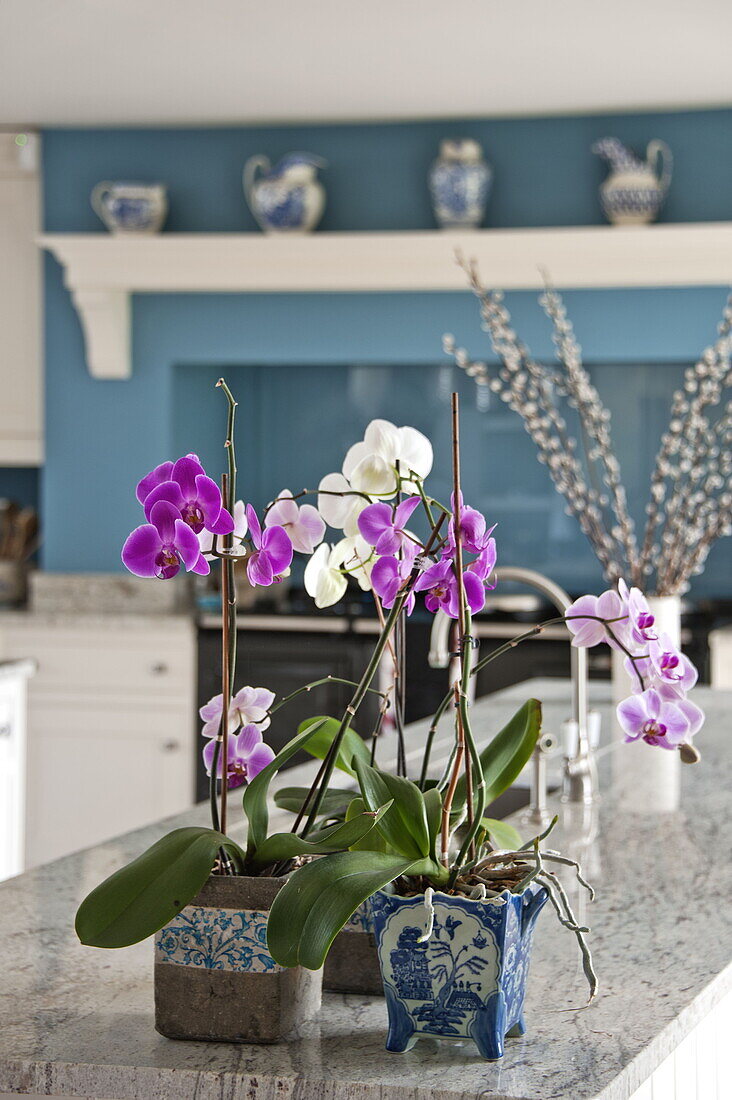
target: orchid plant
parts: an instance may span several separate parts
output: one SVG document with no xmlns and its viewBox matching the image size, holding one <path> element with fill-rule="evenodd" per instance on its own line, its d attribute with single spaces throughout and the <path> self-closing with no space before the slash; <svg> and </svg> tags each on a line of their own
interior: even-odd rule
<svg viewBox="0 0 732 1100">
<path fill-rule="evenodd" d="M 597 985 L 584 935 L 549 864 L 573 862 L 540 846 L 545 834 L 524 845 L 511 826 L 486 817 L 486 808 L 513 782 L 530 758 L 541 728 L 541 704 L 529 699 L 481 752 L 472 730 L 469 703 L 470 678 L 515 645 L 555 623 L 566 622 L 576 646 L 589 647 L 604 641 L 623 652 L 635 680 L 635 693 L 617 709 L 628 739 L 679 752 L 688 763 L 698 757 L 690 742 L 703 723 L 702 711 L 686 697 L 697 679 L 693 665 L 658 632 L 642 592 L 623 583 L 599 597 L 583 596 L 563 616 L 528 630 L 474 663 L 472 617 L 483 609 L 497 559 L 494 527 L 464 501 L 461 490 L 457 394 L 453 396 L 453 491 L 449 506 L 433 498 L 424 486 L 434 461 L 430 442 L 415 429 L 376 419 L 347 454 L 340 473 L 327 474 L 314 492 L 318 506 L 299 502 L 312 491 L 283 491 L 258 515 L 253 506 L 237 500 L 233 396 L 221 379 L 228 406 L 226 449 L 229 465 L 219 488 L 194 454 L 158 466 L 139 482 L 136 493 L 146 519 L 125 541 L 121 560 L 135 575 L 167 580 L 183 570 L 204 574 L 220 561 L 222 604 L 222 690 L 201 709 L 204 760 L 210 779 L 211 828 L 178 828 L 94 890 L 81 905 L 75 925 L 82 942 L 96 946 L 121 947 L 153 934 L 193 899 L 210 874 L 287 876 L 268 918 L 268 943 L 275 962 L 319 969 L 333 939 L 354 911 L 376 890 L 390 883 L 406 893 L 431 888 L 489 899 L 505 888 L 520 893 L 534 878 L 545 887 L 563 924 L 578 936 L 592 993 Z M 382 627 L 365 669 L 341 718 L 318 716 L 304 724 L 276 755 L 263 736 L 291 699 L 332 679 L 306 684 L 281 700 L 265 687 L 244 686 L 236 690 L 236 598 L 234 562 L 244 559 L 250 585 L 274 585 L 288 572 L 295 552 L 308 556 L 304 585 L 319 608 L 338 601 L 351 578 L 372 595 Z M 407 776 L 403 726 L 404 622 L 421 594 L 428 611 L 443 610 L 456 621 L 459 671 L 432 720 L 417 778 Z M 312 787 L 281 790 L 278 801 L 297 815 L 290 832 L 269 833 L 268 798 L 271 780 L 302 748 L 322 761 Z M 447 767 L 440 779 L 429 778 L 431 750 L 438 723 L 451 709 L 455 740 Z M 394 712 L 398 746 L 396 775 L 377 766 L 377 746 L 387 710 Z M 242 849 L 227 833 L 227 792 L 243 787 L 243 809 L 248 825 L 246 844 Z M 368 692 L 380 697 L 380 714 L 368 744 L 353 727 Z M 372 685 L 384 659 L 393 665 L 393 683 L 385 692 Z M 358 783 L 358 789 L 344 791 L 331 785 L 336 767 Z M 335 543 L 325 542 L 327 526 L 342 533 Z M 426 535 L 414 533 L 419 512 Z"/>
</svg>

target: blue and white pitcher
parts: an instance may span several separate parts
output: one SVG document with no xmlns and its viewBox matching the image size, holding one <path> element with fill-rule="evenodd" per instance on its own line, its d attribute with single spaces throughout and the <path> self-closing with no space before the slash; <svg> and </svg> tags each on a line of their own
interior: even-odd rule
<svg viewBox="0 0 732 1100">
<path fill-rule="evenodd" d="M 97 184 L 92 191 L 90 201 L 95 212 L 113 234 L 149 234 L 158 232 L 161 228 L 168 210 L 167 191 L 165 184 L 152 184 L 104 181 Z"/>
<path fill-rule="evenodd" d="M 310 231 L 317 225 L 323 213 L 325 202 L 325 190 L 316 175 L 318 169 L 326 167 L 326 161 L 309 153 L 291 153 L 282 158 L 273 169 L 267 157 L 259 155 L 251 157 L 246 163 L 243 174 L 243 187 L 246 198 L 253 215 L 265 233 L 302 233 Z"/>
<path fill-rule="evenodd" d="M 409 1051 L 419 1037 L 459 1040 L 472 1039 L 485 1059 L 496 1060 L 503 1056 L 504 1037 L 524 1035 L 523 1005 L 533 929 L 548 895 L 543 888 L 532 882 L 520 895 L 504 891 L 499 897 L 482 901 L 435 892 L 432 899 L 433 917 L 425 894 L 406 898 L 379 891 L 370 898 L 389 1021 L 386 1049 L 395 1052 Z"/>
<path fill-rule="evenodd" d="M 639 158 L 616 138 L 611 137 L 598 140 L 592 147 L 592 152 L 601 156 L 610 164 L 610 173 L 600 188 L 600 199 L 603 210 L 608 220 L 614 225 L 634 225 L 650 223 L 656 219 L 669 189 L 672 172 L 672 155 L 668 146 L 661 140 L 652 140 L 647 147 L 645 162 Z"/>
</svg>

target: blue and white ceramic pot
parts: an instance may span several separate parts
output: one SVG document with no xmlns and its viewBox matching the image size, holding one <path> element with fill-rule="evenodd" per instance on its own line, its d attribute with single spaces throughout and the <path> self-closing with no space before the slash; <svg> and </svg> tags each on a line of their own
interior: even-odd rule
<svg viewBox="0 0 732 1100">
<path fill-rule="evenodd" d="M 96 185 L 91 194 L 91 205 L 99 217 L 113 234 L 151 234 L 159 231 L 164 223 L 168 208 L 166 188 L 164 184 L 152 184 L 109 182 L 105 181 Z"/>
<path fill-rule="evenodd" d="M 300 967 L 284 968 L 275 963 L 267 949 L 266 930 L 269 909 L 285 879 L 211 876 L 198 895 L 155 936 L 155 1027 L 161 1034 L 173 1039 L 256 1043 L 273 1043 L 297 1035 L 300 1025 L 317 1013 L 321 1005 L 322 971 L 313 972 Z"/>
<path fill-rule="evenodd" d="M 436 892 L 432 899 L 433 921 L 424 894 L 407 898 L 379 892 L 371 899 L 378 952 L 388 1010 L 389 1025 L 386 1049 L 397 1053 L 409 1050 L 420 1036 L 452 1040 L 473 1039 L 483 1057 L 493 1061 L 503 1056 L 504 1037 L 524 1034 L 523 1006 L 533 928 L 547 897 L 546 891 L 532 882 L 520 896 L 506 891 L 497 898 L 481 901 Z"/>
<path fill-rule="evenodd" d="M 325 161 L 308 153 L 291 153 L 286 156 L 273 168 L 266 156 L 252 156 L 246 163 L 243 174 L 243 188 L 249 206 L 257 222 L 265 233 L 305 233 L 315 228 L 323 213 L 325 202 L 325 190 L 316 175 L 317 169 L 326 167 Z"/>
<path fill-rule="evenodd" d="M 323 988 L 329 991 L 370 995 L 383 995 L 383 986 L 376 946 L 370 900 L 366 900 L 355 912 L 333 942 L 326 958 L 323 973 Z"/>
<path fill-rule="evenodd" d="M 483 160 L 482 149 L 477 142 L 466 139 L 442 141 L 439 158 L 433 163 L 429 173 L 429 183 L 435 217 L 440 228 L 469 229 L 479 227 L 483 220 L 492 180 L 492 168 Z"/>
<path fill-rule="evenodd" d="M 631 225 L 646 224 L 656 220 L 666 196 L 670 185 L 672 170 L 672 155 L 668 146 L 660 140 L 651 141 L 647 148 L 645 161 L 639 158 L 616 138 L 605 138 L 592 145 L 592 151 L 605 159 L 610 167 L 609 175 L 600 188 L 600 200 L 604 214 L 611 223 L 617 225 Z"/>
</svg>

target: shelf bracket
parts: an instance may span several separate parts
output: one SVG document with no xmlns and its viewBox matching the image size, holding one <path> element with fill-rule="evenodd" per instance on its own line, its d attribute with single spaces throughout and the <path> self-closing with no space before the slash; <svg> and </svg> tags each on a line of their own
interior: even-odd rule
<svg viewBox="0 0 732 1100">
<path fill-rule="evenodd" d="M 125 380 L 131 378 L 131 316 L 129 291 L 120 289 L 86 288 L 71 289 L 72 300 L 80 318 L 84 337 L 86 360 L 90 374 L 99 380 Z"/>
</svg>

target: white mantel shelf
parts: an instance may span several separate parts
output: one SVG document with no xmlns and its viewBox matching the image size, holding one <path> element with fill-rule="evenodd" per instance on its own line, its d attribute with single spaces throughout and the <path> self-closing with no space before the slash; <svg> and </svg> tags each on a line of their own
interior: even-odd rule
<svg viewBox="0 0 732 1100">
<path fill-rule="evenodd" d="M 510 290 L 540 289 L 544 267 L 558 288 L 714 286 L 732 283 L 732 222 L 679 224 L 633 227 L 577 227 L 540 229 L 492 229 L 469 232 L 364 232 L 269 236 L 256 233 L 117 236 L 101 234 L 46 234 L 38 239 L 41 246 L 51 251 L 65 269 L 65 281 L 81 319 L 90 374 L 101 379 L 130 378 L 131 293 L 429 292 L 466 290 L 466 278 L 455 262 L 456 251 L 478 261 L 484 285 Z"/>
</svg>

